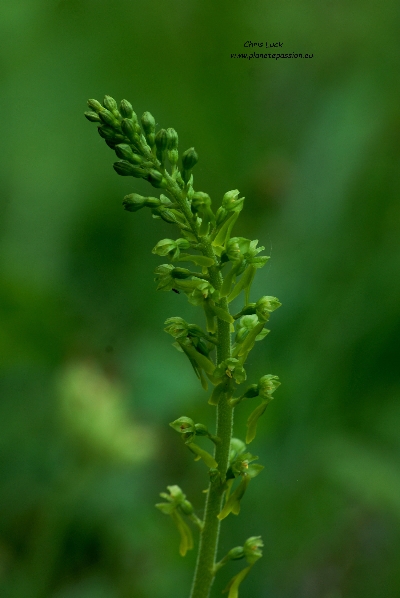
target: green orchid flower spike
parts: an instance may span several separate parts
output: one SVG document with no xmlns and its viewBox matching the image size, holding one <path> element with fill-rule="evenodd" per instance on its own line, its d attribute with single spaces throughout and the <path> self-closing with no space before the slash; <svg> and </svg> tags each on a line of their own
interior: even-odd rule
<svg viewBox="0 0 400 598">
<path fill-rule="evenodd" d="M 148 110 L 139 118 L 128 100 L 122 100 L 119 105 L 111 96 L 105 96 L 102 103 L 94 99 L 88 101 L 89 110 L 84 113 L 89 122 L 96 124 L 100 136 L 116 156 L 113 166 L 116 173 L 127 178 L 127 192 L 122 203 L 125 210 L 132 213 L 149 211 L 151 218 L 175 227 L 175 231 L 159 241 L 152 250 L 153 255 L 167 262 L 155 266 L 156 289 L 186 297 L 192 309 L 197 308 L 204 317 L 204 325 L 190 323 L 178 316 L 166 318 L 164 330 L 174 338 L 173 346 L 185 355 L 205 392 L 210 382 L 213 387 L 204 403 L 204 415 L 215 415 L 215 431 L 187 416 L 178 416 L 169 426 L 180 435 L 185 447 L 208 469 L 209 479 L 203 520 L 196 515 L 192 505 L 177 485 L 168 486 L 168 493 L 160 493 L 164 501 L 156 505 L 161 512 L 171 517 L 180 535 L 180 553 L 183 557 L 195 544 L 190 523 L 199 530 L 198 554 L 190 598 L 209 598 L 214 578 L 220 568 L 231 561 L 246 559 L 248 566 L 233 577 L 227 587 L 228 598 L 238 598 L 239 587 L 261 555 L 262 542 L 259 536 L 249 538 L 243 546 L 235 546 L 217 563 L 218 541 L 221 523 L 231 514 L 238 515 L 250 482 L 264 467 L 256 463 L 257 457 L 248 452 L 246 445 L 255 438 L 258 420 L 265 411 L 280 383 L 276 375 L 267 375 L 238 393 L 237 388 L 246 381 L 245 363 L 255 344 L 263 340 L 270 331 L 265 326 L 273 313 L 281 304 L 276 297 L 265 295 L 253 303 L 249 301 L 255 273 L 269 260 L 256 240 L 237 236 L 233 233 L 245 201 L 237 189 L 227 191 L 214 210 L 211 195 L 195 187 L 194 176 L 200 157 L 193 146 L 180 153 L 178 133 L 171 127 L 157 129 L 156 120 Z M 258 398 L 261 402 L 248 417 L 246 443 L 232 436 L 234 411 L 244 400 Z M 153 188 L 149 196 L 141 196 L 130 186 L 128 177 L 146 180 Z M 229 311 L 231 302 L 242 300 L 235 316 Z M 211 452 L 206 451 L 201 444 L 211 442 Z M 190 262 L 190 268 L 179 267 L 181 262 Z"/>
</svg>

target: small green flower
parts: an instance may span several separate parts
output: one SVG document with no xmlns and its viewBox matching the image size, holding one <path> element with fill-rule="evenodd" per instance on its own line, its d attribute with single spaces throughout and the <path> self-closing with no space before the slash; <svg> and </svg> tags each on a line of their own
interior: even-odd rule
<svg viewBox="0 0 400 598">
<path fill-rule="evenodd" d="M 185 556 L 187 551 L 193 548 L 193 540 L 192 533 L 189 527 L 183 519 L 179 511 L 180 511 L 186 515 L 191 515 L 193 512 L 193 508 L 190 502 L 186 500 L 186 498 L 179 486 L 168 486 L 169 494 L 165 493 L 160 493 L 161 497 L 168 501 L 165 503 L 159 503 L 155 506 L 160 509 L 164 514 L 171 515 L 172 519 L 177 527 L 181 537 L 180 548 L 179 549 L 181 556 Z"/>
<path fill-rule="evenodd" d="M 257 324 L 259 323 L 257 315 L 248 315 L 242 317 L 239 322 L 237 326 L 235 342 L 239 343 L 243 342 L 248 335 L 250 331 L 254 329 Z"/>
<path fill-rule="evenodd" d="M 229 378 L 233 378 L 239 385 L 246 380 L 246 373 L 242 365 L 237 358 L 228 358 L 219 364 L 216 368 L 214 372 L 214 376 L 218 378 L 222 378 L 225 374 Z"/>
<path fill-rule="evenodd" d="M 271 313 L 277 309 L 282 305 L 276 297 L 268 296 L 263 296 L 256 302 L 255 307 L 256 313 L 260 320 L 268 321 Z"/>
<path fill-rule="evenodd" d="M 181 249 L 187 249 L 190 247 L 190 243 L 186 239 L 180 238 L 175 241 L 168 239 L 164 239 L 158 242 L 156 246 L 153 248 L 152 253 L 161 256 L 167 256 L 174 260 L 178 259 L 180 254 Z"/>
<path fill-rule="evenodd" d="M 244 554 L 248 563 L 252 565 L 253 564 L 262 557 L 262 553 L 261 549 L 264 545 L 260 535 L 259 536 L 251 537 L 247 539 L 243 547 Z"/>
<path fill-rule="evenodd" d="M 239 198 L 239 192 L 237 189 L 228 192 L 224 194 L 222 201 L 222 207 L 228 212 L 233 211 L 238 209 L 238 207 L 242 207 L 244 201 L 244 197 Z"/>
<path fill-rule="evenodd" d="M 195 429 L 195 425 L 194 421 L 190 418 L 183 416 L 175 420 L 169 424 L 172 428 L 181 434 L 185 434 L 193 432 L 194 434 Z"/>
<path fill-rule="evenodd" d="M 274 375 L 265 375 L 261 377 L 258 383 L 259 396 L 263 398 L 271 398 L 272 393 L 280 386 L 279 377 Z"/>
<path fill-rule="evenodd" d="M 233 190 L 228 192 L 223 196 L 222 203 L 221 207 L 217 209 L 216 216 L 216 224 L 217 230 L 224 224 L 227 219 L 235 213 L 238 215 L 243 208 L 244 197 L 239 199 L 239 190 Z M 216 243 L 220 245 L 222 243 L 218 242 Z M 218 241 L 222 240 L 219 237 Z M 224 239 L 227 237 L 225 235 Z"/>
</svg>

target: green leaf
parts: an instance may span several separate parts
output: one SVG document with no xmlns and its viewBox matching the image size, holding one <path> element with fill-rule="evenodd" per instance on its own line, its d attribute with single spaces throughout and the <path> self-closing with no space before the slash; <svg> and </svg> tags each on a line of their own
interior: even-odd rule
<svg viewBox="0 0 400 598">
<path fill-rule="evenodd" d="M 244 290 L 248 293 L 255 275 L 256 269 L 254 265 L 249 265 L 244 272 L 239 282 L 237 283 L 228 297 L 228 304 L 232 301 L 239 295 L 242 290 Z M 245 304 L 249 303 L 248 302 L 248 296 L 246 296 Z"/>
<path fill-rule="evenodd" d="M 165 514 L 170 515 L 172 514 L 176 507 L 176 505 L 172 503 L 157 503 L 155 506 L 162 512 Z"/>
<path fill-rule="evenodd" d="M 250 330 L 247 336 L 244 341 L 239 347 L 238 356 L 244 355 L 247 352 L 251 350 L 254 345 L 256 338 L 261 332 L 264 327 L 265 322 L 260 322 L 251 330 Z"/>
<path fill-rule="evenodd" d="M 206 373 L 211 375 L 214 373 L 215 367 L 214 363 L 209 359 L 201 353 L 197 352 L 193 345 L 188 343 L 183 345 L 184 350 L 191 358 L 197 365 L 198 367 L 203 369 Z"/>
<path fill-rule="evenodd" d="M 224 593 L 229 591 L 228 598 L 238 598 L 239 595 L 238 590 L 241 583 L 247 576 L 253 566 L 251 565 L 244 569 L 232 578 L 223 592 Z"/>
<path fill-rule="evenodd" d="M 258 419 L 262 416 L 271 400 L 263 400 L 261 404 L 257 406 L 253 412 L 250 415 L 247 421 L 247 426 L 246 443 L 248 444 L 255 438 L 256 434 Z"/>
<path fill-rule="evenodd" d="M 225 381 L 217 385 L 213 390 L 212 394 L 207 402 L 211 405 L 217 406 L 221 397 L 226 394 L 227 390 L 227 386 Z"/>
<path fill-rule="evenodd" d="M 181 537 L 181 540 L 179 550 L 181 556 L 185 556 L 187 551 L 193 549 L 193 539 L 191 530 L 182 517 L 175 509 L 171 515 L 173 520 L 177 527 Z"/>
<path fill-rule="evenodd" d="M 202 459 L 206 465 L 210 468 L 217 468 L 218 464 L 212 456 L 211 454 L 210 454 L 206 451 L 202 449 L 197 445 L 193 443 L 188 443 L 187 445 L 191 451 L 195 454 L 197 458 L 194 460 L 197 460 Z"/>
<path fill-rule="evenodd" d="M 240 511 L 240 502 L 247 488 L 250 478 L 249 474 L 243 474 L 242 479 L 239 485 L 233 493 L 229 497 L 220 513 L 217 516 L 219 520 L 223 520 L 225 518 L 231 513 L 238 515 Z"/>
<path fill-rule="evenodd" d="M 240 263 L 238 264 L 232 265 L 231 269 L 230 270 L 225 277 L 223 283 L 220 293 L 220 297 L 224 297 L 228 296 L 231 290 L 232 284 L 235 282 L 237 274 L 241 264 Z"/>
<path fill-rule="evenodd" d="M 249 465 L 248 468 L 247 472 L 251 479 L 252 479 L 258 475 L 264 468 L 264 466 L 259 464 L 253 464 L 253 463 Z"/>
<path fill-rule="evenodd" d="M 210 305 L 209 303 L 211 309 L 217 317 L 218 318 L 228 323 L 232 323 L 234 322 L 234 318 L 224 309 L 214 304 L 216 303 L 210 301 Z"/>
<path fill-rule="evenodd" d="M 233 212 L 220 228 L 215 238 L 212 242 L 212 244 L 215 249 L 217 253 L 221 254 L 225 246 L 226 239 L 229 238 L 230 233 L 239 215 L 239 212 Z"/>
<path fill-rule="evenodd" d="M 206 256 L 198 255 L 193 255 L 185 253 L 181 253 L 177 261 L 187 261 L 192 262 L 197 265 L 206 267 L 210 267 L 214 265 L 214 261 L 213 259 Z"/>
</svg>

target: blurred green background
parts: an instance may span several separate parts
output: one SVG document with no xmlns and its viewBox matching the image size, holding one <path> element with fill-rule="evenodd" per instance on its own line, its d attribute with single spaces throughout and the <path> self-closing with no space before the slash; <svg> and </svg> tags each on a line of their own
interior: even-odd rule
<svg viewBox="0 0 400 598">
<path fill-rule="evenodd" d="M 181 150 L 194 145 L 201 159 L 194 172 L 196 189 L 208 192 L 217 207 L 225 191 L 238 188 L 247 200 L 235 233 L 259 239 L 273 259 L 257 276 L 251 300 L 265 294 L 278 296 L 284 306 L 271 317 L 271 335 L 253 351 L 248 370 L 250 383 L 266 372 L 281 376 L 282 384 L 261 423 L 253 448 L 266 469 L 249 488 L 239 517 L 229 516 L 222 528 L 220 556 L 252 535 L 263 535 L 264 556 L 244 583 L 241 595 L 274 598 L 397 598 L 400 594 L 400 381 L 399 377 L 400 205 L 399 3 L 395 0 L 381 2 L 316 0 L 215 2 L 204 0 L 168 1 L 18 0 L 1 6 L 1 216 L 0 595 L 5 598 L 177 598 L 187 596 L 195 560 L 195 550 L 183 559 L 178 555 L 178 535 L 170 520 L 153 507 L 167 484 L 180 484 L 200 516 L 208 477 L 205 466 L 194 462 L 167 423 L 184 414 L 210 424 L 214 414 L 188 365 L 162 330 L 165 318 L 178 315 L 197 322 L 196 310 L 180 295 L 155 292 L 152 271 L 161 261 L 150 253 L 157 240 L 174 235 L 168 225 L 143 213 L 124 213 L 120 202 L 127 192 L 150 192 L 145 182 L 117 176 L 112 169 L 113 155 L 83 116 L 87 98 L 101 99 L 106 94 L 130 100 L 136 112 L 151 111 L 160 127 L 176 127 Z M 283 42 L 283 52 L 314 53 L 313 59 L 231 59 L 230 54 L 253 51 L 242 46 L 246 42 Z M 233 563 L 220 572 L 212 593 L 217 597 L 242 563 Z M 235 434 L 242 436 L 251 405 L 246 403 L 237 410 Z"/>
</svg>

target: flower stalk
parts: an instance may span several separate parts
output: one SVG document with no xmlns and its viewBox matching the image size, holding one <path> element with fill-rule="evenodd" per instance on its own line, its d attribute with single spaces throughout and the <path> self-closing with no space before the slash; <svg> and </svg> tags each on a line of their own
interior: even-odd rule
<svg viewBox="0 0 400 598">
<path fill-rule="evenodd" d="M 247 376 L 244 365 L 256 342 L 261 340 L 270 332 L 265 327 L 271 313 L 281 305 L 275 297 L 263 296 L 255 303 L 250 303 L 251 286 L 257 270 L 265 265 L 269 257 L 258 255 L 265 247 L 257 247 L 258 241 L 231 235 L 244 203 L 237 190 L 228 191 L 223 197 L 220 207 L 214 213 L 210 195 L 194 189 L 193 171 L 199 158 L 193 146 L 182 153 L 179 167 L 178 135 L 173 128 L 156 130 L 156 121 L 150 112 L 145 112 L 139 120 L 130 103 L 125 99 L 119 104 L 108 95 L 102 103 L 91 99 L 85 117 L 98 126 L 98 132 L 119 159 L 113 166 L 118 175 L 145 179 L 160 193 L 158 197 L 144 197 L 134 192 L 124 196 L 123 207 L 131 213 L 148 207 L 153 217 L 179 228 L 179 239 L 161 239 L 153 249 L 153 254 L 167 258 L 172 263 L 160 264 L 155 271 L 157 290 L 184 293 L 191 304 L 204 310 L 205 330 L 176 316 L 167 318 L 165 331 L 175 338 L 174 346 L 186 356 L 208 397 L 205 408 L 216 410 L 216 429 L 211 433 L 202 423 L 195 423 L 190 417 L 181 416 L 169 425 L 180 434 L 185 446 L 208 468 L 210 477 L 203 520 L 195 514 L 192 505 L 178 486 L 168 486 L 169 493 L 160 493 L 165 502 L 155 505 L 165 514 L 170 516 L 180 535 L 179 553 L 183 556 L 194 546 L 191 524 L 199 531 L 198 553 L 190 598 L 209 598 L 216 573 L 231 560 L 246 558 L 248 566 L 233 577 L 228 585 L 229 598 L 237 598 L 239 586 L 261 555 L 261 537 L 250 537 L 242 547 L 235 547 L 217 563 L 218 542 L 221 522 L 231 514 L 239 515 L 241 501 L 252 478 L 256 477 L 264 467 L 251 462 L 257 459 L 247 451 L 246 445 L 256 437 L 258 420 L 265 411 L 279 382 L 277 376 L 266 375 L 235 397 L 237 387 L 245 382 Z M 232 437 L 234 409 L 245 399 L 258 397 L 262 402 L 250 414 L 247 424 L 246 442 Z M 243 306 L 235 316 L 231 315 L 228 304 L 242 294 Z M 214 450 L 212 455 L 196 442 L 211 441 Z M 190 262 L 200 270 L 178 267 L 175 262 Z M 214 388 L 209 391 L 209 382 Z"/>
</svg>

